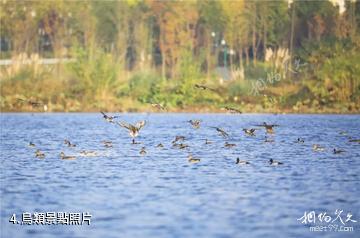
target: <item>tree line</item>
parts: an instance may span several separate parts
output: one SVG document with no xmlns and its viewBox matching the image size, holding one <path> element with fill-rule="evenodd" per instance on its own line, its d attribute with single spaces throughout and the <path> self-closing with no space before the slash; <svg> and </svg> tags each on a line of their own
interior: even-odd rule
<svg viewBox="0 0 360 238">
<path fill-rule="evenodd" d="M 167 81 L 177 81 L 185 84 L 204 78 L 208 80 L 215 77 L 219 71 L 238 71 L 241 79 L 255 79 L 259 77 L 259 72 L 277 68 L 281 61 L 287 58 L 292 66 L 295 57 L 313 66 L 300 76 L 306 79 L 316 79 L 308 85 L 304 84 L 315 98 L 331 98 L 331 87 L 343 101 L 354 101 L 359 91 L 359 80 L 355 73 L 357 69 L 348 59 L 359 60 L 359 34 L 358 30 L 360 6 L 359 1 L 287 1 L 283 0 L 273 1 L 232 1 L 222 0 L 218 1 L 206 0 L 168 1 L 142 0 L 107 1 L 5 1 L 1 2 L 0 14 L 1 26 L 1 58 L 8 58 L 23 53 L 31 54 L 36 53 L 41 57 L 70 58 L 79 58 L 79 63 L 69 67 L 77 71 L 79 77 L 87 77 L 83 63 L 111 58 L 110 62 L 116 62 L 112 70 L 119 72 L 139 72 L 150 69 L 155 71 L 158 76 Z M 325 92 L 310 89 L 321 83 Z M 102 78 L 95 87 L 101 87 L 107 76 L 100 74 Z M 296 80 L 297 76 L 287 75 L 286 80 Z M 183 85 L 177 91 L 186 91 Z M 350 66 L 350 75 L 345 75 Z M 240 97 L 244 92 L 237 92 Z"/>
</svg>

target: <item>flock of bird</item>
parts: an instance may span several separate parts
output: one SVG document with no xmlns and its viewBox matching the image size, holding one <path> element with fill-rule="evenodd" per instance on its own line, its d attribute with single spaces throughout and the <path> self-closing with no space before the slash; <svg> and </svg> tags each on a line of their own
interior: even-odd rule
<svg viewBox="0 0 360 238">
<path fill-rule="evenodd" d="M 145 120 L 140 121 L 135 124 L 134 125 L 123 121 L 114 121 L 121 116 L 112 116 L 100 111 L 104 120 L 108 123 L 118 125 L 127 130 L 132 140 L 132 144 L 142 144 L 135 141 L 141 130 L 146 124 Z M 256 132 L 261 127 L 265 129 L 266 134 L 264 142 L 267 143 L 274 143 L 272 136 L 275 132 L 274 128 L 280 126 L 276 124 L 268 124 L 265 122 L 261 124 L 253 125 L 257 128 L 245 128 L 241 130 L 245 133 L 245 135 L 252 137 L 256 136 Z M 185 136 L 177 135 L 171 143 L 174 148 L 182 149 L 189 148 L 189 145 L 185 144 Z M 221 137 L 228 140 L 229 135 L 223 128 L 217 127 L 209 127 L 216 130 Z M 187 121 L 195 131 L 201 127 L 202 120 L 192 120 Z M 86 157 L 98 156 L 96 151 L 81 150 L 79 154 Z M 325 151 L 325 147 L 318 144 L 313 144 L 312 149 L 314 152 Z M 194 158 L 192 154 L 190 153 L 187 158 L 189 163 L 198 163 L 202 160 L 198 158 Z M 60 154 L 60 158 L 64 160 L 72 160 L 76 159 L 76 156 L 69 156 L 62 152 Z M 35 157 L 42 159 L 47 155 L 38 148 L 35 152 Z M 283 165 L 283 162 L 272 160 L 274 159 L 269 159 L 268 164 L 275 166 Z M 250 162 L 236 158 L 235 164 L 240 165 L 248 165 Z M 68 147 L 76 147 L 76 144 L 71 143 L 68 139 L 64 139 L 64 145 Z M 236 146 L 236 144 L 230 143 L 226 140 L 224 144 L 224 148 L 231 148 Z M 109 148 L 113 147 L 112 142 L 110 141 L 102 141 L 104 147 Z M 345 150 L 333 148 L 332 152 L 335 154 L 345 153 Z M 146 147 L 143 146 L 138 154 L 142 155 L 147 154 Z M 356 139 L 349 137 L 349 142 L 360 143 L 360 139 Z M 296 143 L 305 143 L 304 138 L 297 138 Z M 155 146 L 158 148 L 163 148 L 164 146 L 161 142 Z M 205 145 L 212 144 L 212 141 L 205 139 Z M 29 146 L 35 148 L 36 146 L 33 142 L 29 142 Z M 346 132 L 340 132 L 340 134 L 346 135 Z"/>
<path fill-rule="evenodd" d="M 133 144 L 141 144 L 135 141 L 135 139 L 139 134 L 140 130 L 146 125 L 146 121 L 140 121 L 133 125 L 129 123 L 121 121 L 120 122 L 114 121 L 121 116 L 111 116 L 103 112 L 100 112 L 105 120 L 109 123 L 116 124 L 128 130 L 130 136 Z M 26 99 L 18 98 L 19 102 L 27 104 L 33 107 L 38 107 L 43 106 L 45 111 L 47 111 L 47 105 L 41 102 Z M 177 136 L 172 143 L 174 148 L 184 149 L 189 147 L 188 145 L 184 144 L 185 138 L 184 136 Z M 264 127 L 267 135 L 271 135 L 274 134 L 274 127 L 278 127 L 280 125 L 272 124 L 267 124 L 265 121 L 263 124 L 255 125 L 257 127 Z M 207 86 L 198 84 L 193 87 L 199 90 L 209 91 L 217 93 L 217 90 Z M 219 127 L 210 127 L 217 131 L 219 135 L 226 139 L 229 138 L 229 134 L 223 129 Z M 241 114 L 242 112 L 238 109 L 226 106 L 221 109 L 233 114 Z M 247 136 L 254 136 L 258 128 L 244 128 L 243 131 Z M 167 108 L 159 103 L 149 102 L 150 105 L 160 111 L 167 111 Z M 194 129 L 199 129 L 202 121 L 200 120 L 189 120 L 188 121 Z M 84 150 L 80 152 L 80 156 L 97 156 L 97 152 Z M 318 144 L 313 144 L 312 149 L 317 152 L 326 150 L 325 148 Z M 192 163 L 200 162 L 200 159 L 195 158 L 190 154 L 188 157 L 188 161 Z M 39 158 L 45 158 L 45 154 L 38 149 L 35 152 L 35 156 Z M 76 159 L 76 156 L 67 156 L 61 151 L 60 156 L 61 159 Z M 106 148 L 111 148 L 113 146 L 111 141 L 102 141 L 102 142 Z M 69 147 L 76 147 L 76 145 L 71 143 L 69 140 L 65 139 L 63 143 Z M 284 163 L 269 159 L 269 165 L 280 165 Z M 274 139 L 269 136 L 265 137 L 264 143 L 273 143 Z M 236 160 L 236 164 L 244 165 L 249 163 L 248 161 L 244 161 L 237 158 Z M 235 147 L 236 145 L 226 141 L 223 147 L 230 148 Z M 344 150 L 334 148 L 332 153 L 337 154 L 344 153 Z M 139 153 L 144 156 L 147 152 L 145 147 L 142 147 Z M 360 139 L 355 139 L 350 137 L 349 142 L 360 143 Z M 304 139 L 299 138 L 294 142 L 299 143 L 305 143 Z M 212 142 L 205 138 L 205 144 L 211 144 Z M 156 147 L 160 148 L 164 147 L 164 145 L 160 143 Z M 31 141 L 28 146 L 32 147 L 36 147 Z M 340 134 L 345 134 L 345 132 L 341 132 Z"/>
<path fill-rule="evenodd" d="M 48 107 L 47 104 L 40 101 L 30 99 L 22 98 L 17 98 L 17 101 L 24 105 L 26 105 L 30 106 L 34 109 L 40 109 L 42 108 L 44 112 L 48 111 Z M 214 93 L 219 93 L 217 90 L 212 88 L 208 86 L 198 84 L 194 84 L 194 88 L 203 91 L 210 91 Z M 224 110 L 230 113 L 239 114 L 243 113 L 242 112 L 241 110 L 227 106 L 224 106 L 219 109 Z M 167 108 L 159 103 L 149 102 L 148 102 L 150 105 L 158 110 L 163 111 L 167 111 Z M 109 122 L 113 122 L 116 117 L 117 119 L 117 116 L 113 117 L 104 118 Z M 104 117 L 106 116 L 103 113 Z"/>
</svg>

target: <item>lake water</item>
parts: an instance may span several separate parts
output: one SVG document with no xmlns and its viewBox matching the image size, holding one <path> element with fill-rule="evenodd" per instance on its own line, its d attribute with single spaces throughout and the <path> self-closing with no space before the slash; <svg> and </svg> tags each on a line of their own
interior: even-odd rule
<svg viewBox="0 0 360 238">
<path fill-rule="evenodd" d="M 139 144 L 131 144 L 131 139 L 125 129 L 105 121 L 99 113 L 79 113 L 21 114 L 1 113 L 1 237 L 157 237 L 355 237 L 359 237 L 360 221 L 360 144 L 348 141 L 349 136 L 360 139 L 360 115 L 287 115 L 253 114 L 230 115 L 222 114 L 122 114 L 120 119 L 132 123 L 142 120 L 148 121 L 136 140 Z M 89 212 L 92 216 L 90 225 L 30 225 L 12 224 L 9 220 L 14 212 L 18 221 L 25 212 L 33 213 L 59 212 L 76 213 Z M 353 231 L 309 231 L 311 224 L 301 224 L 304 213 L 314 211 L 316 215 L 325 212 L 333 219 L 328 223 L 317 220 L 315 225 L 342 225 L 340 219 L 345 223 L 344 227 L 353 227 Z M 275 143 L 264 143 L 265 129 L 253 126 L 264 122 L 276 123 L 275 134 L 269 136 Z M 187 137 L 184 143 L 191 147 L 182 150 L 172 147 L 171 142 L 177 134 Z M 36 158 L 34 154 L 36 149 L 28 146 L 30 140 L 46 155 L 45 159 Z M 244 135 L 242 128 L 260 128 L 255 137 Z M 227 140 L 223 139 L 212 126 L 222 127 L 231 137 Z M 201 129 L 196 130 L 188 123 L 189 119 L 202 119 Z M 97 152 L 97 157 L 80 157 L 80 150 L 92 150 Z M 186 158 L 190 154 L 201 159 L 200 163 L 190 164 Z M 249 161 L 251 165 L 239 166 L 235 163 L 236 157 Z M 76 160 L 61 160 L 59 153 L 77 156 Z M 325 147 L 325 151 L 314 152 L 311 146 L 315 143 Z M 270 158 L 283 162 L 282 166 L 270 166 L 268 162 Z M 113 141 L 113 148 L 105 148 L 101 141 L 108 140 Z M 68 139 L 77 146 L 71 149 L 64 144 L 64 139 Z M 333 148 L 344 149 L 346 153 L 332 154 Z M 237 144 L 232 148 L 224 148 L 224 141 Z M 299 136 L 305 140 L 304 144 L 294 143 Z M 146 147 L 147 155 L 139 155 L 142 146 Z M 344 210 L 336 221 L 335 211 Z M 214 143 L 205 145 L 205 137 Z M 345 224 L 348 212 L 353 216 Z M 156 148 L 157 143 L 162 143 L 165 148 Z"/>
</svg>

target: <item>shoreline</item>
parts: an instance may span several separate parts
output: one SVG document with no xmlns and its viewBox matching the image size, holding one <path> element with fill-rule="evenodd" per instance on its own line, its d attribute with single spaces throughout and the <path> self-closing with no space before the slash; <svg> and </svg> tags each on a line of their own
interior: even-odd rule
<svg viewBox="0 0 360 238">
<path fill-rule="evenodd" d="M 165 107 L 165 109 L 160 109 L 147 104 L 127 105 L 126 106 L 114 104 L 96 107 L 83 105 L 85 106 L 70 107 L 62 106 L 58 104 L 46 104 L 43 106 L 22 106 L 13 107 L 3 106 L 0 110 L 1 113 L 98 113 L 101 111 L 112 113 L 158 113 L 165 114 L 178 113 L 201 114 L 227 114 L 231 115 L 252 114 L 274 114 L 278 115 L 283 114 L 315 114 L 313 115 L 322 114 L 345 114 L 353 115 L 360 114 L 360 107 L 335 104 L 331 107 L 327 106 L 319 107 L 309 107 L 305 106 L 297 107 L 265 107 L 259 104 L 243 104 L 241 105 L 227 104 L 239 112 L 227 110 L 223 107 L 227 105 L 215 105 L 211 106 L 207 105 L 200 105 L 172 107 Z"/>
<path fill-rule="evenodd" d="M 239 115 L 259 114 L 280 115 L 360 115 L 360 112 L 337 112 L 333 111 L 319 112 L 301 112 L 287 111 L 277 112 L 261 111 L 257 111 L 237 113 L 233 113 L 221 111 L 193 111 L 187 110 L 179 111 L 181 110 L 175 111 L 168 111 L 164 112 L 158 111 L 123 111 L 101 110 L 95 111 L 97 110 L 81 111 L 50 111 L 46 112 L 42 111 L 4 111 L 0 110 L 0 114 L 78 114 L 83 113 L 85 114 L 100 113 L 100 111 L 105 111 L 109 113 L 126 114 L 215 114 L 234 115 L 232 116 Z"/>
</svg>

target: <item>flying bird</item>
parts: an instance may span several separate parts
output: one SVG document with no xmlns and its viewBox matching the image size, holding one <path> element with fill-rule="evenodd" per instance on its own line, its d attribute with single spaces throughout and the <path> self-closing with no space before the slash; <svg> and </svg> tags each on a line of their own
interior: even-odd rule
<svg viewBox="0 0 360 238">
<path fill-rule="evenodd" d="M 162 105 L 158 103 L 150 103 L 152 107 L 157 108 L 159 110 L 166 111 L 167 109 Z"/>
<path fill-rule="evenodd" d="M 267 124 L 265 121 L 263 124 L 257 125 L 255 126 L 264 127 L 265 127 L 267 133 L 269 134 L 273 134 L 274 132 L 273 127 L 277 127 L 280 125 L 272 124 Z"/>
<path fill-rule="evenodd" d="M 247 128 L 244 129 L 242 130 L 246 133 L 244 134 L 251 136 L 255 136 L 255 131 L 257 130 L 252 128 L 250 129 L 245 129 Z"/>
<path fill-rule="evenodd" d="M 25 99 L 17 98 L 17 100 L 28 104 L 34 107 L 37 107 L 43 105 L 43 103 L 41 102 L 34 101 Z"/>
<path fill-rule="evenodd" d="M 231 107 L 225 106 L 224 109 L 231 113 L 236 114 L 240 114 L 243 113 L 239 110 Z"/>
<path fill-rule="evenodd" d="M 199 129 L 200 127 L 201 120 L 189 120 L 188 122 L 191 124 L 194 129 Z"/>
<path fill-rule="evenodd" d="M 129 132 L 129 134 L 132 138 L 132 143 L 135 144 L 135 139 L 139 134 L 140 130 L 145 126 L 146 122 L 147 121 L 143 120 L 139 122 L 138 122 L 134 125 L 124 122 L 118 122 L 118 125 L 128 130 Z"/>
<path fill-rule="evenodd" d="M 220 134 L 222 136 L 225 138 L 228 138 L 229 137 L 228 133 L 225 132 L 222 128 L 216 127 L 210 127 L 216 129 Z"/>
<path fill-rule="evenodd" d="M 119 118 L 119 116 L 110 116 L 101 111 L 100 112 L 103 116 L 103 117 L 106 121 L 110 123 L 114 123 L 114 119 L 117 118 Z"/>
</svg>

